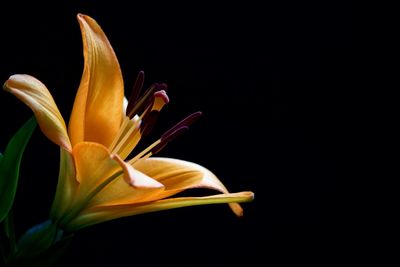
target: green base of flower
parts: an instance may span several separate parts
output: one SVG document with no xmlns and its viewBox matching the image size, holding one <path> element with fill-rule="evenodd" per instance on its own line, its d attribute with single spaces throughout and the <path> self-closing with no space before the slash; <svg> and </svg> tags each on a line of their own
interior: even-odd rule
<svg viewBox="0 0 400 267">
<path fill-rule="evenodd" d="M 12 266 L 17 267 L 39 267 L 54 266 L 64 253 L 72 239 L 73 234 L 65 236 L 63 231 L 58 228 L 52 221 L 48 220 L 31 228 L 21 237 L 16 246 L 15 250 L 10 250 L 8 254 L 5 258 L 5 266 L 10 267 Z"/>
</svg>

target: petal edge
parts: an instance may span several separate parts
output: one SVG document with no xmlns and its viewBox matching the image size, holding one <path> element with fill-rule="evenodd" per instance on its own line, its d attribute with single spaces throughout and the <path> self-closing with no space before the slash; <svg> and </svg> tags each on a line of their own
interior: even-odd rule
<svg viewBox="0 0 400 267">
<path fill-rule="evenodd" d="M 95 224 L 119 218 L 152 212 L 153 212 L 190 206 L 238 202 L 248 202 L 254 200 L 254 192 L 245 191 L 244 192 L 214 195 L 205 197 L 193 197 L 171 198 L 147 203 L 136 205 L 125 205 L 106 207 L 101 207 L 86 211 L 86 213 L 79 216 L 67 226 L 69 230 L 74 231 Z"/>
<path fill-rule="evenodd" d="M 58 109 L 58 108 L 53 98 L 45 85 L 37 79 L 32 76 L 24 74 L 18 74 L 10 76 L 3 86 L 4 89 L 15 96 L 27 105 L 33 112 L 42 131 L 50 140 L 68 151 L 71 151 L 71 145 L 64 120 Z"/>
<path fill-rule="evenodd" d="M 79 88 L 75 100 L 69 124 L 69 131 L 73 145 L 83 141 L 87 141 L 96 142 L 108 147 L 118 133 L 122 120 L 124 92 L 123 81 L 119 63 L 112 47 L 103 31 L 94 19 L 86 15 L 78 14 L 77 18 L 81 29 L 83 42 L 84 60 L 84 68 Z"/>
</svg>

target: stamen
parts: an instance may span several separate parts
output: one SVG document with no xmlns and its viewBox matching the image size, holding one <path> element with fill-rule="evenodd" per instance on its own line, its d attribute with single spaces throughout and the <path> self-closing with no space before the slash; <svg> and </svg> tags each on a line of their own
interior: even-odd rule
<svg viewBox="0 0 400 267">
<path fill-rule="evenodd" d="M 179 122 L 174 126 L 163 134 L 161 138 L 162 139 L 168 138 L 169 135 L 173 134 L 176 130 L 185 126 L 187 127 L 194 123 L 202 114 L 203 113 L 199 111 L 194 113 L 193 113 L 181 121 Z"/>
<path fill-rule="evenodd" d="M 133 158 L 127 162 L 130 164 L 134 164 L 136 161 L 150 157 L 152 155 L 157 153 L 165 147 L 168 143 L 188 130 L 190 125 L 196 121 L 200 117 L 202 113 L 200 111 L 192 114 L 185 118 L 163 134 L 160 139 L 159 139 L 152 144 Z"/>
<path fill-rule="evenodd" d="M 128 116 L 131 118 L 135 115 L 139 113 L 139 111 L 143 110 L 144 109 L 148 106 L 149 99 L 151 100 L 156 89 L 158 89 L 159 85 L 157 84 L 153 84 L 153 85 L 149 87 L 142 97 L 135 103 L 131 110 L 127 111 Z M 128 105 L 129 107 L 129 102 Z"/>
<path fill-rule="evenodd" d="M 163 83 L 163 84 L 154 83 L 156 92 L 154 92 L 153 96 L 148 98 L 145 103 L 146 103 L 146 107 L 141 115 L 141 119 L 144 120 L 150 111 L 155 110 L 155 109 L 159 111 L 165 104 L 169 103 L 169 99 L 165 91 L 167 89 L 167 85 Z"/>
<path fill-rule="evenodd" d="M 137 116 L 135 116 L 131 119 L 130 119 L 126 117 L 123 122 L 121 126 L 120 130 L 118 134 L 109 147 L 110 151 L 115 154 L 115 153 L 119 153 L 120 147 L 121 149 L 121 144 L 125 144 L 126 140 L 129 136 L 132 136 L 132 132 L 137 130 L 140 126 L 141 122 L 140 118 Z"/>
<path fill-rule="evenodd" d="M 157 88 L 159 91 L 166 91 L 168 87 L 166 83 L 162 83 L 158 85 L 160 86 Z"/>
<path fill-rule="evenodd" d="M 125 130 L 129 120 L 125 119 L 124 119 L 119 131 L 118 135 L 114 139 L 110 145 L 109 148 L 111 150 L 113 150 L 118 141 L 119 141 Z"/>
<path fill-rule="evenodd" d="M 171 141 L 185 132 L 190 128 L 186 126 L 181 126 L 172 132 L 171 132 L 167 135 L 164 134 L 161 138 L 161 142 L 151 150 L 151 153 L 154 154 L 158 153 L 160 151 Z"/>
<path fill-rule="evenodd" d="M 115 147 L 112 152 L 120 155 L 123 148 L 127 146 L 126 142 L 127 144 L 128 139 L 131 139 L 139 128 L 140 127 L 140 123 L 136 122 L 133 122 L 132 126 L 129 128 L 127 130 L 121 140 L 119 140 L 119 141 Z"/>
<path fill-rule="evenodd" d="M 150 107 L 146 109 L 145 114 L 143 114 L 143 126 L 141 129 L 142 137 L 144 137 L 148 135 L 153 128 L 157 120 L 159 115 L 159 111 L 163 108 L 163 106 L 169 103 L 169 99 L 165 91 L 166 90 L 161 90 L 154 93 L 153 101 L 151 109 L 150 108 Z"/>
<path fill-rule="evenodd" d="M 135 162 L 141 158 L 156 146 L 161 143 L 161 139 L 159 139 L 156 141 L 141 152 L 135 156 L 135 157 L 128 161 L 128 163 L 132 165 Z"/>
<path fill-rule="evenodd" d="M 139 162 L 145 160 L 149 158 L 153 155 L 152 152 L 151 152 L 147 153 L 147 154 L 143 156 L 139 159 L 132 163 L 133 164 L 137 162 Z"/>
<path fill-rule="evenodd" d="M 154 111 L 150 111 L 146 117 L 142 128 L 141 126 L 140 130 L 142 137 L 146 137 L 151 131 L 153 129 L 156 122 L 158 118 L 159 113 L 160 112 L 152 110 Z"/>
<path fill-rule="evenodd" d="M 135 83 L 132 89 L 130 97 L 128 101 L 127 112 L 127 114 L 132 110 L 136 103 L 142 89 L 144 82 L 144 72 L 142 71 L 140 71 L 137 76 Z"/>
</svg>

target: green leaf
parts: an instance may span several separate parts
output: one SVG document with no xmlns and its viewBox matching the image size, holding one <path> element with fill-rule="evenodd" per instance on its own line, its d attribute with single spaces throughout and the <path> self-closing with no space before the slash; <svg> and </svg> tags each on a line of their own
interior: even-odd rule
<svg viewBox="0 0 400 267">
<path fill-rule="evenodd" d="M 19 174 L 19 168 L 23 153 L 28 142 L 36 126 L 36 122 L 33 116 L 24 124 L 12 138 L 8 144 L 4 153 L 2 157 L 0 155 L 0 223 L 4 220 L 7 215 L 12 207 L 14 200 L 18 182 Z"/>
</svg>

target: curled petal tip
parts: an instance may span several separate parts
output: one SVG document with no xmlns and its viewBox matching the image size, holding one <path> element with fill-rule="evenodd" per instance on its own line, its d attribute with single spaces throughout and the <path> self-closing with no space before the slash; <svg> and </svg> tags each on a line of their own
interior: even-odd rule
<svg viewBox="0 0 400 267">
<path fill-rule="evenodd" d="M 159 189 L 163 189 L 164 185 L 153 179 L 135 169 L 130 165 L 124 162 L 118 155 L 115 154 L 111 156 L 114 160 L 118 162 L 123 169 L 124 173 L 124 180 L 130 185 L 135 188 L 140 188 Z"/>
<path fill-rule="evenodd" d="M 16 74 L 12 75 L 8 78 L 9 79 L 5 81 L 3 85 L 3 89 L 7 91 L 8 92 L 12 91 L 11 90 L 9 83 L 10 81 L 13 82 L 11 81 L 16 80 L 22 75 Z"/>
<path fill-rule="evenodd" d="M 78 13 L 77 16 L 78 19 L 87 17 L 87 15 L 80 13 Z"/>
<path fill-rule="evenodd" d="M 241 210 L 236 213 L 236 216 L 240 218 L 243 217 L 244 213 L 242 208 Z"/>
<path fill-rule="evenodd" d="M 255 194 L 253 192 L 249 191 L 248 192 L 244 192 L 244 194 L 249 198 L 249 202 L 250 201 L 254 200 L 255 196 Z"/>
<path fill-rule="evenodd" d="M 242 192 L 238 193 L 240 196 L 240 202 L 250 202 L 254 200 L 254 193 L 249 191 L 245 191 L 247 192 Z M 230 207 L 237 217 L 243 217 L 244 213 L 242 207 L 237 203 L 230 203 L 229 205 Z"/>
<path fill-rule="evenodd" d="M 37 79 L 32 76 L 24 74 L 17 74 L 10 76 L 3 86 L 4 90 L 12 94 L 28 106 L 34 113 L 37 121 L 42 131 L 50 140 L 59 145 L 68 151 L 71 151 L 71 144 L 67 132 L 66 126 L 64 121 L 53 98 L 45 85 Z"/>
</svg>

